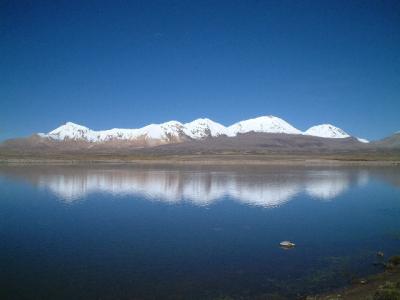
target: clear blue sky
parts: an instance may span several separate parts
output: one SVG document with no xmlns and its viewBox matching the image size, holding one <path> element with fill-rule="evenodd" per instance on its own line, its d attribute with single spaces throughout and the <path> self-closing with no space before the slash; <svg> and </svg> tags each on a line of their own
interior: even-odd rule
<svg viewBox="0 0 400 300">
<path fill-rule="evenodd" d="M 283 118 L 298 128 L 303 130 L 315 124 L 332 123 L 355 135 L 371 139 L 377 139 L 400 130 L 400 1 L 187 1 L 0 1 L 0 139 L 29 135 L 34 132 L 46 132 L 69 120 L 96 129 L 106 129 L 114 127 L 133 128 L 174 119 L 184 122 L 200 117 L 208 117 L 225 125 L 241 120 L 261 115 L 275 115 Z"/>
</svg>

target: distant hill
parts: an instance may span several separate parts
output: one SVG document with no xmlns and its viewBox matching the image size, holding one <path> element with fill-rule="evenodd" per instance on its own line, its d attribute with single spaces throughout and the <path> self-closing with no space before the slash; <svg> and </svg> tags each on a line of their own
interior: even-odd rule
<svg viewBox="0 0 400 300">
<path fill-rule="evenodd" d="M 394 134 L 379 141 L 373 143 L 374 145 L 385 148 L 396 148 L 400 149 L 400 132 L 398 132 Z"/>
</svg>

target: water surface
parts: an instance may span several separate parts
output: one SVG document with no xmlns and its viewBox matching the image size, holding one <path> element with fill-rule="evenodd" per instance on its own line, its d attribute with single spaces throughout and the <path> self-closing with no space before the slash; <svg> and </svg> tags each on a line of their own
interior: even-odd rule
<svg viewBox="0 0 400 300">
<path fill-rule="evenodd" d="M 44 298 L 85 299 L 155 299 L 163 298 L 202 299 L 271 297 L 278 294 L 290 299 L 347 285 L 352 279 L 380 271 L 376 251 L 382 251 L 388 256 L 400 253 L 400 173 L 398 168 L 335 168 L 265 167 L 151 168 L 103 166 L 30 167 L 0 167 L 0 299 L 40 299 Z M 281 240 L 293 240 L 297 245 L 296 249 L 284 250 L 278 247 Z"/>
</svg>

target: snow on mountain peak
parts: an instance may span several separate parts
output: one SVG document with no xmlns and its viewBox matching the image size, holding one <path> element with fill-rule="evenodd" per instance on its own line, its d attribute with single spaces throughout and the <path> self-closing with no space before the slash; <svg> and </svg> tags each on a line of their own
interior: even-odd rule
<svg viewBox="0 0 400 300">
<path fill-rule="evenodd" d="M 309 135 L 314 136 L 326 138 L 347 138 L 351 136 L 341 129 L 330 124 L 320 124 L 322 125 L 317 125 L 309 128 L 309 129 L 304 132 L 305 135 Z"/>
<path fill-rule="evenodd" d="M 151 139 L 158 139 L 167 140 L 170 138 L 178 138 L 181 134 L 183 131 L 183 124 L 177 121 L 171 121 L 160 124 L 151 124 L 137 130 L 139 134 Z"/>
<path fill-rule="evenodd" d="M 54 130 L 52 131 L 61 130 L 88 130 L 90 129 L 86 127 L 72 122 L 66 122 L 66 123 L 62 125 Z"/>
<path fill-rule="evenodd" d="M 356 138 L 359 142 L 364 143 L 369 143 L 370 141 L 366 139 L 356 137 L 358 138 Z"/>
<path fill-rule="evenodd" d="M 81 128 L 87 128 L 87 127 L 80 125 L 69 121 L 65 123 L 64 126 L 67 126 Z"/>
<path fill-rule="evenodd" d="M 228 129 L 224 126 L 207 118 L 200 118 L 195 120 L 191 122 L 184 124 L 185 130 L 184 128 L 184 133 L 190 137 L 196 139 L 200 139 L 208 137 L 214 137 L 226 134 Z"/>
<path fill-rule="evenodd" d="M 228 136 L 234 136 L 239 133 L 256 132 L 277 133 L 296 134 L 301 134 L 301 131 L 294 127 L 284 120 L 274 116 L 263 116 L 252 119 L 245 120 L 234 124 L 228 127 Z"/>
<path fill-rule="evenodd" d="M 107 130 L 97 131 L 92 130 L 84 126 L 70 122 L 68 122 L 46 134 L 38 134 L 44 138 L 49 138 L 55 140 L 82 140 L 92 142 L 102 142 L 114 140 L 128 140 L 132 141 L 139 140 L 156 144 L 182 141 L 186 138 L 199 139 L 203 139 L 209 137 L 217 137 L 222 135 L 231 136 L 235 136 L 240 133 L 256 132 L 294 134 L 301 134 L 327 138 L 347 138 L 351 136 L 341 129 L 330 124 L 323 124 L 311 127 L 307 131 L 302 132 L 284 120 L 280 118 L 271 115 L 269 116 L 263 116 L 238 122 L 228 127 L 207 118 L 200 118 L 187 123 L 183 124 L 178 121 L 170 121 L 159 124 L 152 124 L 136 129 L 126 129 L 116 128 Z M 366 143 L 368 140 L 357 138 L 361 142 Z"/>
<path fill-rule="evenodd" d="M 84 126 L 70 122 L 68 122 L 63 125 L 59 127 L 48 133 L 48 136 L 53 139 L 60 140 L 68 139 L 75 140 L 83 139 L 91 141 L 93 141 L 92 130 Z"/>
<path fill-rule="evenodd" d="M 39 136 L 50 138 L 56 140 L 83 140 L 91 142 L 102 142 L 112 140 L 133 140 L 141 138 L 148 140 L 157 140 L 168 141 L 171 139 L 178 138 L 183 132 L 183 124 L 177 121 L 170 121 L 160 124 L 151 124 L 138 129 L 123 129 L 117 128 L 99 131 L 95 131 L 83 126 L 70 122 L 63 125 L 46 134 L 42 134 Z"/>
</svg>

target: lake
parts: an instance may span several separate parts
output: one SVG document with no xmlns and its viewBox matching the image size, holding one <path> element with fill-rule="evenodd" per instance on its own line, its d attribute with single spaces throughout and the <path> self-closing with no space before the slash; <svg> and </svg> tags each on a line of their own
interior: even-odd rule
<svg viewBox="0 0 400 300">
<path fill-rule="evenodd" d="M 353 280 L 383 270 L 376 252 L 383 251 L 386 257 L 400 253 L 400 169 L 394 167 L 160 167 L 98 166 L 0 166 L 0 299 L 243 299 L 285 297 L 292 299 L 345 286 Z M 282 240 L 294 241 L 297 247 L 287 250 L 278 247 Z"/>
</svg>

